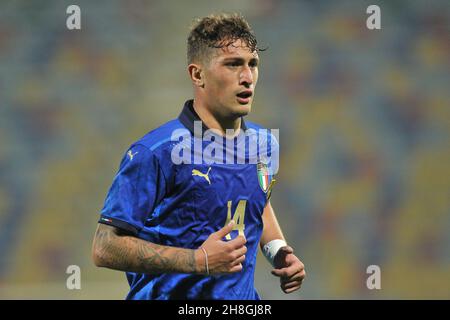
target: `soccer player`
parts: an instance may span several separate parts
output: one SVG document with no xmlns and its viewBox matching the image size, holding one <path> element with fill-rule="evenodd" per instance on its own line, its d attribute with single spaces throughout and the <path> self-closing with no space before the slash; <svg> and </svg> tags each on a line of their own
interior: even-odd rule
<svg viewBox="0 0 450 320">
<path fill-rule="evenodd" d="M 125 271 L 131 288 L 126 299 L 260 299 L 253 283 L 258 245 L 274 267 L 272 274 L 280 278 L 282 291 L 289 293 L 299 289 L 305 276 L 304 266 L 286 243 L 269 200 L 274 181 L 267 154 L 277 154 L 278 146 L 272 135 L 267 135 L 266 142 L 270 142 L 265 153 L 262 148 L 241 147 L 264 139 L 255 137 L 262 128 L 252 122 L 244 122 L 243 117 L 250 112 L 258 76 L 259 51 L 253 31 L 242 16 L 235 14 L 218 14 L 197 20 L 188 37 L 188 71 L 194 90 L 194 99 L 186 101 L 179 117 L 146 134 L 126 151 L 105 201 L 93 243 L 93 260 L 97 266 Z M 208 140 L 201 134 L 207 130 L 210 134 Z"/>
</svg>

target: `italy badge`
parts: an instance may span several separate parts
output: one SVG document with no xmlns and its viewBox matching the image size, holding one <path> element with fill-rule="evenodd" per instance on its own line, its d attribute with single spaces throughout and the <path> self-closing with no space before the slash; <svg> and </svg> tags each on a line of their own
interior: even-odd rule
<svg viewBox="0 0 450 320">
<path fill-rule="evenodd" d="M 266 164 L 262 162 L 258 162 L 257 165 L 257 172 L 259 184 L 263 192 L 266 193 L 268 200 L 270 197 L 272 188 L 276 181 L 276 179 L 274 179 L 272 174 L 270 174 L 269 170 Z"/>
</svg>

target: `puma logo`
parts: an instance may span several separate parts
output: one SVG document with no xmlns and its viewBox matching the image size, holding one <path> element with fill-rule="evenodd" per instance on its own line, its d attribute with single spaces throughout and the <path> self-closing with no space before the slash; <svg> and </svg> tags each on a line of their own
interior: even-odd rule
<svg viewBox="0 0 450 320">
<path fill-rule="evenodd" d="M 206 180 L 207 180 L 209 184 L 211 184 L 209 176 L 209 173 L 211 169 L 211 167 L 209 167 L 207 173 L 203 173 L 196 169 L 193 169 L 192 172 L 192 176 L 198 176 L 202 177 Z"/>
<path fill-rule="evenodd" d="M 133 157 L 139 152 L 137 152 L 133 154 L 131 150 L 129 150 L 127 154 L 129 157 L 131 162 L 133 159 Z"/>
</svg>

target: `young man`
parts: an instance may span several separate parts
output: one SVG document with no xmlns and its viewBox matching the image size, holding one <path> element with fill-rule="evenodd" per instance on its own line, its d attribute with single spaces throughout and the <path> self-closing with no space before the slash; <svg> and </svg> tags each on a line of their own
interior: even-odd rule
<svg viewBox="0 0 450 320">
<path fill-rule="evenodd" d="M 131 146 L 125 155 L 106 199 L 93 244 L 93 258 L 96 266 L 125 271 L 130 285 L 129 299 L 260 299 L 254 287 L 254 275 L 258 244 L 274 267 L 273 274 L 280 278 L 282 291 L 289 293 L 299 289 L 305 276 L 304 266 L 285 242 L 269 200 L 274 180 L 268 167 L 267 151 L 264 156 L 261 148 L 242 148 L 263 139 L 254 136 L 262 128 L 242 118 L 250 112 L 258 75 L 258 51 L 256 39 L 248 24 L 241 16 L 221 14 L 203 18 L 194 25 L 188 39 L 188 72 L 194 88 L 194 99 L 186 102 L 179 117 L 150 132 Z M 271 135 L 268 150 L 273 155 L 278 152 L 276 141 Z M 202 139 L 202 132 L 209 129 L 209 139 Z"/>
</svg>

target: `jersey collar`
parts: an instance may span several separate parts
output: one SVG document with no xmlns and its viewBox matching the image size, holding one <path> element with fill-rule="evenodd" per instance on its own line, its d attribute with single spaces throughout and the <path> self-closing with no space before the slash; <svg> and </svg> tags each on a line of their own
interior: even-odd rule
<svg viewBox="0 0 450 320">
<path fill-rule="evenodd" d="M 194 134 L 194 121 L 202 121 L 202 127 L 203 133 L 209 129 L 203 122 L 198 115 L 194 109 L 193 104 L 193 99 L 190 99 L 185 102 L 183 109 L 181 113 L 178 118 L 181 123 L 190 131 L 193 136 Z M 244 121 L 243 117 L 241 117 L 241 129 L 245 132 L 247 129 L 246 125 Z"/>
</svg>

